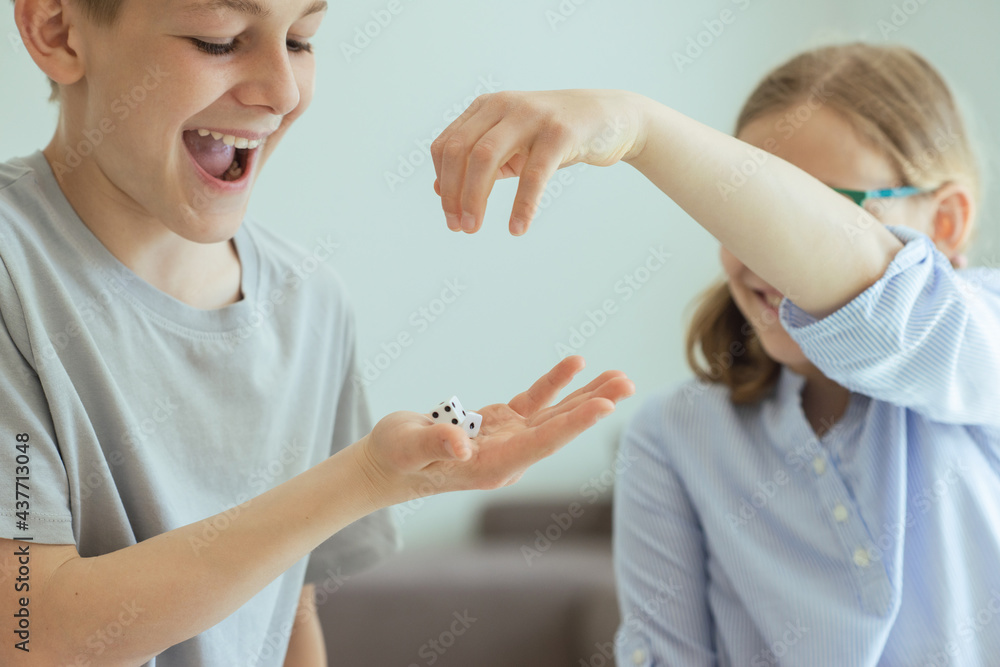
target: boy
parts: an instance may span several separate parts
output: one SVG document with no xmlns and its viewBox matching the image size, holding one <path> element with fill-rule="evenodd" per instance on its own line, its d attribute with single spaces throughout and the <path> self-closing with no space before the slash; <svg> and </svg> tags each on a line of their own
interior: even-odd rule
<svg viewBox="0 0 1000 667">
<path fill-rule="evenodd" d="M 582 359 L 570 356 L 508 405 L 486 406 L 481 435 L 473 442 L 459 429 L 415 413 L 395 412 L 371 428 L 363 392 L 353 384 L 354 332 L 350 306 L 337 276 L 322 265 L 326 251 L 319 245 L 310 257 L 244 217 L 250 192 L 266 159 L 312 98 L 314 71 L 309 40 L 319 27 L 327 3 L 308 0 L 15 0 L 15 16 L 26 49 L 54 84 L 61 107 L 57 131 L 45 150 L 0 165 L 0 468 L 6 490 L 0 504 L 0 615 L 6 620 L 0 665 L 326 665 L 325 649 L 312 605 L 312 584 L 338 582 L 390 553 L 397 544 L 387 507 L 428 492 L 504 486 L 614 409 L 634 389 L 623 373 L 607 372 L 554 407 L 545 407 L 582 367 Z"/>
</svg>

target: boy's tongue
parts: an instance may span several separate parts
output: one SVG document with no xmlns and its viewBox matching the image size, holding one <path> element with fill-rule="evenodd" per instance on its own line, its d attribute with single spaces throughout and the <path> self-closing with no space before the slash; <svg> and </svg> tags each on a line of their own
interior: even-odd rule
<svg viewBox="0 0 1000 667">
<path fill-rule="evenodd" d="M 229 168 L 235 157 L 235 147 L 226 145 L 222 141 L 213 139 L 212 135 L 200 136 L 197 131 L 184 131 L 183 136 L 187 147 L 197 163 L 208 173 L 219 179 Z"/>
</svg>

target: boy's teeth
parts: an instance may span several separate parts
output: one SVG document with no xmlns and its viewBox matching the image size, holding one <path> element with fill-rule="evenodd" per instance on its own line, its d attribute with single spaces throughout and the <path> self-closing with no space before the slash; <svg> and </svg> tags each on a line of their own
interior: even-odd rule
<svg viewBox="0 0 1000 667">
<path fill-rule="evenodd" d="M 221 140 L 225 145 L 232 146 L 239 149 L 254 149 L 261 145 L 264 140 L 252 140 L 245 138 L 232 135 L 225 135 L 222 133 L 205 129 L 198 129 L 197 131 L 200 136 L 204 137 L 211 134 L 212 138 L 218 141 Z"/>
</svg>

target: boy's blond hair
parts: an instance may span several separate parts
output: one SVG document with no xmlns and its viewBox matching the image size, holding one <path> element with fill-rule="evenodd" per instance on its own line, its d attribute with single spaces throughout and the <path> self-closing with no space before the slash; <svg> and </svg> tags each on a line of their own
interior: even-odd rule
<svg viewBox="0 0 1000 667">
<path fill-rule="evenodd" d="M 866 142 L 881 152 L 898 171 L 902 185 L 932 188 L 948 182 L 959 182 L 971 189 L 974 204 L 978 204 L 981 187 L 979 171 L 959 110 L 945 82 L 934 68 L 915 52 L 903 47 L 854 43 L 820 48 L 800 54 L 766 75 L 745 103 L 736 123 L 736 136 L 753 120 L 769 113 L 808 109 L 805 103 L 821 103 L 842 116 Z M 709 287 L 698 299 L 686 341 L 688 363 L 701 380 L 726 384 L 734 404 L 755 403 L 766 396 L 778 377 L 781 365 L 767 355 L 757 336 L 733 300 L 726 281 Z"/>
</svg>

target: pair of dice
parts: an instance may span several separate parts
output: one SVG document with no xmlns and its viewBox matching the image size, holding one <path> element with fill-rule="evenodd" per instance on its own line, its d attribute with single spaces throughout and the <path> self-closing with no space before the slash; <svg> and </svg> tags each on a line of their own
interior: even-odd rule
<svg viewBox="0 0 1000 667">
<path fill-rule="evenodd" d="M 464 410 L 458 398 L 454 396 L 448 400 L 437 405 L 430 411 L 430 417 L 437 423 L 447 423 L 462 426 L 469 438 L 475 438 L 479 433 L 481 427 L 482 417 L 477 413 Z"/>
</svg>

